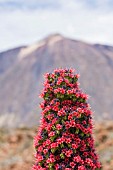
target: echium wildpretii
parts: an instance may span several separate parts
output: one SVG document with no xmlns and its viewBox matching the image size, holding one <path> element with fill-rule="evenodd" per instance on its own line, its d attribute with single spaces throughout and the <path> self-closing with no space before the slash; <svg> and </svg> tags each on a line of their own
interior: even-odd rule
<svg viewBox="0 0 113 170">
<path fill-rule="evenodd" d="M 37 162 L 33 165 L 32 170 L 101 170 L 101 165 L 98 159 L 98 156 L 95 150 L 94 145 L 94 140 L 92 136 L 92 112 L 89 105 L 86 100 L 87 100 L 88 96 L 82 92 L 79 87 L 79 83 L 77 82 L 79 75 L 74 73 L 76 71 L 72 69 L 57 69 L 52 73 L 45 73 L 46 80 L 44 84 L 44 89 L 40 96 L 45 100 L 40 104 L 42 111 L 42 115 L 41 124 L 38 130 L 38 134 L 36 135 L 34 140 L 34 144 L 36 151 L 35 157 Z"/>
</svg>

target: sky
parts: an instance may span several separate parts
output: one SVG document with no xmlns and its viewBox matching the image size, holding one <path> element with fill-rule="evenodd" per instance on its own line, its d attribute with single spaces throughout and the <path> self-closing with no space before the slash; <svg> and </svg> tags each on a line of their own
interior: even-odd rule
<svg viewBox="0 0 113 170">
<path fill-rule="evenodd" d="M 113 46 L 113 0 L 56 0 L 58 1 L 52 0 L 0 0 L 0 51 L 2 51 L 19 46 L 32 44 L 44 38 L 50 34 L 59 33 L 65 36 L 73 39 L 80 40 L 90 43 L 97 43 L 111 45 Z"/>
</svg>

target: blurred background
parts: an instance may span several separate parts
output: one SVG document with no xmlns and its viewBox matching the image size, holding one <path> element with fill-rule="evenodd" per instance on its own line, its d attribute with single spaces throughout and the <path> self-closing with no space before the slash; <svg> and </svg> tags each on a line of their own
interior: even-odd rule
<svg viewBox="0 0 113 170">
<path fill-rule="evenodd" d="M 68 1 L 64 0 L 59 0 L 55 1 L 51 0 L 0 0 L 0 170 L 26 170 L 31 169 L 34 159 L 33 138 L 40 123 L 39 121 L 41 117 L 41 110 L 39 106 L 40 101 L 39 96 L 43 87 L 44 78 L 43 75 L 47 72 L 51 72 L 56 68 L 75 68 L 80 75 L 80 80 L 79 80 L 81 89 L 90 96 L 89 101 L 94 114 L 93 115 L 95 145 L 101 161 L 103 165 L 103 170 L 113 170 L 113 0 L 72 0 Z"/>
</svg>

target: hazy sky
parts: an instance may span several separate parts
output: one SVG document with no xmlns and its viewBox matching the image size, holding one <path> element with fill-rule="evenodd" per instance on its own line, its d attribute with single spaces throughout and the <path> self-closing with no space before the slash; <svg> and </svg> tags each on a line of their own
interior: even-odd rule
<svg viewBox="0 0 113 170">
<path fill-rule="evenodd" d="M 97 43 L 108 44 L 113 45 L 113 0 L 0 0 L 0 51 L 26 44 L 31 44 L 43 38 L 49 34 L 54 33 L 60 33 L 68 37 L 93 43 Z"/>
</svg>

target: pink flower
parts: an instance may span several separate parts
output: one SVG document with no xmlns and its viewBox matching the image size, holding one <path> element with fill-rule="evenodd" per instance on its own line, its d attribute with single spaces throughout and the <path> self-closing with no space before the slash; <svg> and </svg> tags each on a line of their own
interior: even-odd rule
<svg viewBox="0 0 113 170">
<path fill-rule="evenodd" d="M 79 113 L 83 113 L 84 112 L 82 108 L 77 108 L 77 110 Z"/>
<path fill-rule="evenodd" d="M 57 114 L 59 115 L 57 116 L 65 116 L 66 114 L 64 110 L 62 109 L 60 110 L 59 110 Z"/>
<path fill-rule="evenodd" d="M 52 107 L 52 110 L 57 111 L 59 110 L 59 107 L 56 105 Z"/>
<path fill-rule="evenodd" d="M 75 124 L 75 120 L 70 120 L 70 125 L 71 127 L 75 127 L 76 123 Z"/>
<path fill-rule="evenodd" d="M 45 161 L 48 163 L 52 163 L 55 162 L 55 159 L 53 158 L 49 158 Z"/>
<path fill-rule="evenodd" d="M 65 80 L 64 80 L 68 86 L 69 83 L 69 80 L 65 78 Z"/>
<path fill-rule="evenodd" d="M 46 170 L 46 168 L 43 168 L 39 165 L 33 165 L 32 170 Z"/>
<path fill-rule="evenodd" d="M 71 114 L 68 116 L 68 120 L 72 120 L 73 116 L 73 114 Z"/>
<path fill-rule="evenodd" d="M 66 138 L 65 141 L 67 143 L 71 143 L 71 139 L 70 138 Z"/>
<path fill-rule="evenodd" d="M 76 88 L 72 88 L 71 90 L 67 90 L 67 94 L 75 94 L 76 92 Z"/>
<path fill-rule="evenodd" d="M 78 170 L 86 170 L 86 168 L 82 165 L 80 166 L 78 166 Z"/>
<path fill-rule="evenodd" d="M 79 74 L 76 74 L 76 75 L 77 80 L 80 76 Z"/>
<path fill-rule="evenodd" d="M 50 156 L 46 161 L 47 163 L 51 163 L 55 162 L 55 159 L 54 155 L 51 154 Z"/>
<path fill-rule="evenodd" d="M 46 145 L 50 145 L 51 141 L 52 140 L 48 139 L 45 141 Z"/>
<path fill-rule="evenodd" d="M 84 157 L 87 157 L 88 155 L 88 153 L 87 152 L 83 152 Z"/>
<path fill-rule="evenodd" d="M 78 117 L 79 117 L 79 113 L 75 111 L 73 112 L 73 116 Z"/>
<path fill-rule="evenodd" d="M 51 123 L 49 124 L 45 127 L 48 132 L 51 131 L 52 127 L 52 124 Z"/>
<path fill-rule="evenodd" d="M 62 129 L 62 125 L 58 124 L 56 126 L 57 130 L 58 130 Z"/>
<path fill-rule="evenodd" d="M 66 170 L 73 170 L 71 169 L 84 170 L 90 169 L 94 170 L 102 167 L 98 161 L 98 155 L 95 153 L 94 142 L 92 135 L 91 136 L 93 127 L 91 118 L 92 112 L 90 106 L 85 100 L 89 97 L 81 91 L 79 87 L 79 83 L 75 81 L 79 78 L 78 74 L 75 75 L 72 69 L 57 69 L 52 73 L 46 73 L 46 79 L 44 83 L 44 88 L 40 96 L 45 100 L 39 105 L 42 109 L 42 117 L 40 120 L 41 125 L 39 126 L 37 135 L 34 140 L 34 144 L 36 149 L 35 158 L 36 158 L 36 162 L 32 169 L 33 170 L 44 170 L 51 169 L 50 166 L 52 166 L 52 169 L 59 170 L 59 169 Z M 77 99 L 78 100 L 72 100 Z"/>
<path fill-rule="evenodd" d="M 35 147 L 38 146 L 39 142 L 39 140 L 43 139 L 42 138 L 39 134 L 38 136 L 35 136 L 34 141 L 34 145 Z"/>
<path fill-rule="evenodd" d="M 73 149 L 77 149 L 78 148 L 77 144 L 74 144 L 73 142 L 72 147 Z"/>
<path fill-rule="evenodd" d="M 68 150 L 68 152 L 67 150 L 65 154 L 67 157 L 71 157 L 72 152 L 73 154 L 72 150 Z"/>
<path fill-rule="evenodd" d="M 45 155 L 48 151 L 48 149 L 45 149 L 43 151 Z"/>
<path fill-rule="evenodd" d="M 90 166 L 93 167 L 93 165 L 94 165 L 92 160 L 90 158 L 86 158 L 85 162 Z"/>
<path fill-rule="evenodd" d="M 55 166 L 55 170 L 58 170 L 59 168 L 59 164 L 56 164 Z"/>
<path fill-rule="evenodd" d="M 97 162 L 97 168 L 101 168 L 101 166 L 100 162 Z"/>
<path fill-rule="evenodd" d="M 61 144 L 65 141 L 63 137 L 62 138 L 58 138 L 57 141 L 58 144 Z"/>
<path fill-rule="evenodd" d="M 46 116 L 48 120 L 49 120 L 53 119 L 54 115 L 52 114 L 50 114 Z"/>
<path fill-rule="evenodd" d="M 38 162 L 41 162 L 43 160 L 43 156 L 39 155 L 37 155 L 36 158 Z"/>
<path fill-rule="evenodd" d="M 50 75 L 50 73 L 45 73 L 44 76 L 47 80 Z"/>
<path fill-rule="evenodd" d="M 57 143 L 52 143 L 51 146 L 51 148 L 55 148 L 58 147 L 58 143 L 56 142 Z"/>
<path fill-rule="evenodd" d="M 57 94 L 58 93 L 65 94 L 65 89 L 61 88 L 56 88 L 58 89 L 54 89 L 54 93 Z"/>
<path fill-rule="evenodd" d="M 76 93 L 75 95 L 78 99 L 80 97 L 80 93 Z"/>
<path fill-rule="evenodd" d="M 59 85 L 63 82 L 63 78 L 61 77 L 59 77 L 57 83 L 57 85 Z"/>
<path fill-rule="evenodd" d="M 43 148 L 43 146 L 39 146 L 38 149 L 39 152 L 42 152 Z"/>
<path fill-rule="evenodd" d="M 69 122 L 67 121 L 66 120 L 65 125 L 66 129 L 69 129 L 71 126 Z"/>
<path fill-rule="evenodd" d="M 41 102 L 39 106 L 43 109 L 44 109 L 44 102 L 42 102 L 42 104 Z"/>
<path fill-rule="evenodd" d="M 54 130 L 53 132 L 52 130 L 48 135 L 49 137 L 53 137 L 55 134 Z"/>
<path fill-rule="evenodd" d="M 82 92 L 80 96 L 85 99 L 88 99 L 89 96 L 85 94 L 84 95 Z"/>
<path fill-rule="evenodd" d="M 55 117 L 52 121 L 52 125 L 56 123 L 58 119 L 56 118 Z"/>
<path fill-rule="evenodd" d="M 70 166 L 73 168 L 74 168 L 76 164 L 74 162 L 70 162 Z"/>
<path fill-rule="evenodd" d="M 75 156 L 73 160 L 76 162 L 80 162 L 81 161 L 81 157 L 79 156 Z"/>
</svg>

